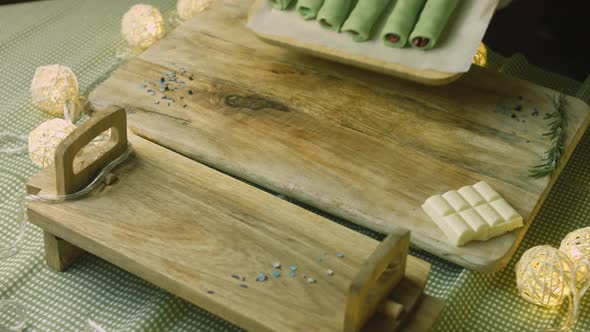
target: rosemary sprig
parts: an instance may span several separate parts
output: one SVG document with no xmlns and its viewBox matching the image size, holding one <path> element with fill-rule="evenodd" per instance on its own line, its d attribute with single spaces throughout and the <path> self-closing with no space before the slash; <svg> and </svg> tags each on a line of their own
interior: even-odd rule
<svg viewBox="0 0 590 332">
<path fill-rule="evenodd" d="M 542 134 L 551 138 L 551 144 L 549 148 L 545 153 L 541 164 L 534 166 L 529 172 L 529 176 L 533 178 L 541 178 L 552 174 L 560 164 L 561 158 L 565 145 L 564 146 L 567 124 L 567 115 L 565 111 L 566 101 L 566 97 L 564 93 L 559 93 L 553 97 L 554 111 L 545 115 L 544 120 L 550 120 L 548 133 Z"/>
</svg>

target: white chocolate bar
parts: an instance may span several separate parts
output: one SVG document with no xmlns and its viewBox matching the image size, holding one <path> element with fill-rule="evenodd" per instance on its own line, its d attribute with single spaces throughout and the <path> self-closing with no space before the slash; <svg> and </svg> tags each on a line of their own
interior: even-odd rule
<svg viewBox="0 0 590 332">
<path fill-rule="evenodd" d="M 487 183 L 482 181 L 472 186 L 466 186 L 456 191 L 452 190 L 442 195 L 433 196 L 427 199 L 423 205 L 423 209 L 446 235 L 452 244 L 460 246 L 474 240 L 485 241 L 523 226 L 523 217 L 511 206 Z"/>
</svg>

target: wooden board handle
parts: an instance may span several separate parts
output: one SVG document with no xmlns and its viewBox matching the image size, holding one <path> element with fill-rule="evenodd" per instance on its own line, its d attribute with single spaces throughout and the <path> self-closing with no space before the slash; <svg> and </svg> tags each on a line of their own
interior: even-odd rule
<svg viewBox="0 0 590 332">
<path fill-rule="evenodd" d="M 382 304 L 386 297 L 394 287 L 404 276 L 410 240 L 410 232 L 406 230 L 394 230 L 383 240 L 361 268 L 351 285 L 349 291 L 346 307 L 344 327 L 344 332 L 355 332 L 359 331 L 376 310 Z"/>
<path fill-rule="evenodd" d="M 72 194 L 80 190 L 90 183 L 98 173 L 111 162 L 126 151 L 128 142 L 127 137 L 126 113 L 124 109 L 117 107 L 102 111 L 78 127 L 69 135 L 64 139 L 56 149 L 55 158 L 56 179 L 57 191 L 58 195 Z M 110 142 L 113 147 L 76 174 L 74 168 L 74 160 L 78 152 L 95 138 L 108 129 L 111 129 Z"/>
</svg>

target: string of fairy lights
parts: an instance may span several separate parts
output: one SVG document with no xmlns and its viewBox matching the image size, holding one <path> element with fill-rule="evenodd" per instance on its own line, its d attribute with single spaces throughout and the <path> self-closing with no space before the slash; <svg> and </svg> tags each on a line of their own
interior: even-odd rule
<svg viewBox="0 0 590 332">
<path fill-rule="evenodd" d="M 549 308 L 562 305 L 567 298 L 569 307 L 563 324 L 557 328 L 548 328 L 544 331 L 569 331 L 575 326 L 580 310 L 580 301 L 590 286 L 590 226 L 570 232 L 562 241 L 559 249 L 546 245 L 542 245 L 531 248 L 524 253 L 516 266 L 516 281 L 518 290 L 521 296 L 530 303 Z"/>
<path fill-rule="evenodd" d="M 28 142 L 28 149 L 24 146 L 16 148 L 0 149 L 0 153 L 20 153 L 28 151 L 31 161 L 42 169 L 52 164 L 57 146 L 76 128 L 76 123 L 83 114 L 86 106 L 86 98 L 81 96 L 77 78 L 71 69 L 61 64 L 39 66 L 34 74 L 31 85 L 32 102 L 35 107 L 55 117 L 42 123 L 29 133 L 28 137 L 11 133 L 0 133 L 0 139 Z M 191 18 L 213 5 L 216 0 L 177 0 L 176 13 L 172 13 L 167 24 L 158 8 L 144 4 L 138 4 L 131 7 L 124 15 L 121 22 L 121 34 L 128 44 L 127 49 L 117 51 L 117 58 L 123 58 L 139 53 L 166 35 L 166 26 L 174 25 Z M 27 328 L 26 308 L 14 301 L 0 299 L 0 318 L 0 331 L 21 332 Z M 5 247 L 0 246 L 0 259 L 14 256 L 18 253 L 24 238 L 26 222 L 24 216 L 27 201 L 25 197 L 19 213 L 22 220 L 19 224 L 19 232 L 16 240 Z M 81 151 L 87 163 L 101 155 L 108 140 L 100 136 Z M 97 332 L 106 332 L 90 314 L 86 314 L 86 330 Z M 32 199 L 50 199 L 46 197 L 28 197 Z"/>
<path fill-rule="evenodd" d="M 590 286 L 590 228 L 583 228 L 568 234 L 563 240 L 559 249 L 548 246 L 537 246 L 526 251 L 516 266 L 516 282 L 519 293 L 526 301 L 545 307 L 561 306 L 567 298 L 569 305 L 568 315 L 562 327 L 546 331 L 567 331 L 573 327 L 578 317 L 580 300 Z M 75 123 L 85 111 L 85 98 L 80 95 L 78 81 L 73 71 L 65 66 L 55 64 L 40 67 L 36 70 L 31 85 L 32 101 L 37 108 L 57 118 L 42 123 L 28 134 L 28 150 L 31 161 L 36 165 L 43 168 L 52 165 L 56 147 L 76 128 Z M 154 5 L 138 4 L 131 7 L 122 17 L 121 33 L 129 48 L 116 51 L 119 58 L 135 54 L 148 47 L 166 34 L 166 22 L 160 11 Z M 178 0 L 176 10 L 168 20 L 174 22 L 182 22 L 209 8 L 216 0 Z M 25 309 L 14 301 L 0 300 L 0 311 L 8 312 L 12 317 L 16 317 L 16 323 L 10 326 L 3 326 L 0 320 L 0 328 L 10 332 L 22 332 L 27 326 Z M 18 241 L 5 248 L 0 248 L 0 258 L 8 257 L 16 254 L 24 236 L 22 227 Z M 96 140 L 87 146 L 89 158 L 101 156 L 101 146 L 106 140 Z M 106 331 L 89 315 L 86 322 L 89 331 L 102 332 Z M 0 133 L 0 140 L 5 137 L 25 140 L 24 136 L 8 133 Z M 18 153 L 27 151 L 26 147 L 0 150 L 4 153 Z"/>
</svg>

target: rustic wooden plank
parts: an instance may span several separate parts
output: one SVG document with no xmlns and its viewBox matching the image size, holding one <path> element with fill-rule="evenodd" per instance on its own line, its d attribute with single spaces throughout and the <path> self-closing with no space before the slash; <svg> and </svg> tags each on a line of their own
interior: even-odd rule
<svg viewBox="0 0 590 332">
<path fill-rule="evenodd" d="M 90 102 L 99 110 L 114 104 L 128 106 L 129 125 L 135 133 L 201 162 L 248 180 L 382 233 L 399 226 L 411 230 L 414 245 L 466 267 L 482 271 L 496 271 L 507 263 L 551 189 L 553 180 L 528 178 L 528 169 L 538 163 L 550 142 L 541 135 L 548 130 L 543 115 L 552 110 L 553 91 L 477 67 L 452 84 L 442 87 L 429 87 L 311 57 L 263 43 L 242 26 L 246 17 L 246 8 L 220 5 L 184 24 L 146 51 L 122 66 L 90 94 Z M 525 227 L 487 242 L 475 242 L 460 248 L 447 244 L 443 233 L 420 208 L 424 200 L 432 195 L 475 183 L 484 179 L 512 204 L 526 220 Z M 186 89 L 167 93 L 174 98 L 185 97 L 180 103 L 156 103 L 162 95 L 149 96 L 142 87 L 144 80 L 158 81 L 164 71 L 173 71 L 183 66 L 195 79 L 186 81 Z M 567 97 L 569 122 L 564 165 L 588 126 L 589 107 L 579 100 Z"/>
<path fill-rule="evenodd" d="M 120 179 L 112 185 L 103 187 L 84 199 L 57 204 L 29 203 L 29 220 L 46 231 L 149 281 L 236 324 L 253 331 L 311 331 L 320 326 L 327 331 L 343 331 L 346 299 L 351 282 L 378 247 L 378 242 L 184 157 L 132 134 L 130 140 L 134 147 L 134 155 L 112 172 Z M 56 193 L 55 171 L 50 167 L 43 170 L 28 183 L 29 191 L 43 194 Z M 406 278 L 425 284 L 430 264 L 412 256 L 407 256 Z M 282 276 L 276 280 L 271 276 L 272 264 L 277 259 L 283 264 Z M 261 272 L 266 272 L 271 278 L 262 284 L 253 280 Z M 296 278 L 288 277 L 288 265 L 298 265 Z M 307 284 L 301 274 L 317 278 L 317 284 Z M 246 282 L 231 278 L 233 274 L 247 277 Z M 327 268 L 335 271 L 334 277 L 326 275 Z M 346 254 L 344 258 L 335 257 L 340 250 Z M 328 253 L 318 262 L 317 257 L 324 252 Z M 239 284 L 247 284 L 248 288 L 241 288 Z"/>
</svg>

